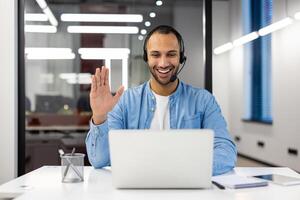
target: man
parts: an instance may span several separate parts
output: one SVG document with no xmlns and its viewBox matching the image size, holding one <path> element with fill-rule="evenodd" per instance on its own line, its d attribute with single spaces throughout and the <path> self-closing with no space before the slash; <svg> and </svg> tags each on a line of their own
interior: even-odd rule
<svg viewBox="0 0 300 200">
<path fill-rule="evenodd" d="M 229 135 L 227 130 L 226 123 L 221 113 L 220 109 L 213 96 L 207 90 L 195 88 L 178 80 L 177 75 L 180 64 L 184 65 L 186 58 L 184 55 L 184 46 L 183 41 L 180 35 L 174 28 L 167 26 L 158 26 L 151 31 L 145 39 L 144 48 L 144 60 L 148 63 L 150 71 L 152 75 L 149 81 L 137 87 L 129 89 L 123 94 L 123 87 L 120 87 L 115 96 L 111 95 L 108 83 L 109 72 L 107 68 L 103 67 L 97 69 L 95 74 L 92 78 L 92 86 L 90 94 L 90 102 L 93 114 L 90 126 L 90 130 L 87 136 L 86 141 L 87 151 L 90 162 L 95 168 L 99 168 L 110 165 L 110 161 L 108 141 L 108 133 L 109 129 L 156 129 L 160 130 L 167 129 L 201 129 L 199 128 L 213 129 L 215 133 L 214 140 L 214 149 L 213 172 L 214 175 L 225 173 L 234 167 L 236 159 L 236 148 Z"/>
</svg>

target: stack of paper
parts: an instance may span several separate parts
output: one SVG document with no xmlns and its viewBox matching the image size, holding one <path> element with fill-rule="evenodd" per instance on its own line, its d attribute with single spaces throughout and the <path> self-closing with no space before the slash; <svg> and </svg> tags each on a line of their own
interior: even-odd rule
<svg viewBox="0 0 300 200">
<path fill-rule="evenodd" d="M 236 189 L 242 188 L 255 187 L 267 186 L 268 185 L 268 181 L 250 177 L 245 177 L 237 175 L 221 175 L 223 176 L 218 176 L 212 177 L 212 181 L 214 181 L 221 185 L 225 187 Z"/>
</svg>

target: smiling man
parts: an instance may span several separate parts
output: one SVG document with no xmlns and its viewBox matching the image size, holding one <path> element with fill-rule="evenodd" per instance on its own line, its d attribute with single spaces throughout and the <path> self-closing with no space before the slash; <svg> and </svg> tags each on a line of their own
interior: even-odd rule
<svg viewBox="0 0 300 200">
<path fill-rule="evenodd" d="M 173 27 L 161 25 L 155 28 L 150 32 L 145 39 L 144 46 L 144 60 L 148 63 L 149 69 L 152 75 L 149 81 L 137 87 L 129 89 L 123 93 L 123 87 L 120 87 L 115 96 L 112 97 L 108 81 L 109 73 L 108 69 L 104 67 L 97 69 L 95 74 L 92 78 L 92 85 L 90 95 L 90 102 L 93 114 L 90 124 L 90 130 L 86 139 L 86 143 L 89 160 L 95 168 L 99 168 L 110 165 L 110 160 L 108 142 L 108 133 L 109 129 L 151 129 L 155 130 L 178 129 L 214 129 L 214 140 L 213 173 L 215 175 L 224 173 L 230 170 L 234 167 L 236 160 L 236 148 L 228 133 L 226 123 L 221 113 L 221 111 L 213 95 L 203 89 L 193 87 L 184 83 L 177 78 L 177 75 L 185 64 L 186 58 L 184 54 L 184 44 L 181 36 Z"/>
</svg>

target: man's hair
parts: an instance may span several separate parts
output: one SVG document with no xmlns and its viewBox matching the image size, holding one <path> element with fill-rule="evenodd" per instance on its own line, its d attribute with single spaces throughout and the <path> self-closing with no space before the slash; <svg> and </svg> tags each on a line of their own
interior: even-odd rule
<svg viewBox="0 0 300 200">
<path fill-rule="evenodd" d="M 165 34 L 169 34 L 171 33 L 175 35 L 178 41 L 178 42 L 180 49 L 180 62 L 181 64 L 185 56 L 184 55 L 184 45 L 182 37 L 178 31 L 174 28 L 170 26 L 166 25 L 160 25 L 151 30 L 147 35 L 144 41 L 143 49 L 144 51 L 143 59 L 147 62 L 148 58 L 147 57 L 147 44 L 151 36 L 155 33 Z"/>
</svg>

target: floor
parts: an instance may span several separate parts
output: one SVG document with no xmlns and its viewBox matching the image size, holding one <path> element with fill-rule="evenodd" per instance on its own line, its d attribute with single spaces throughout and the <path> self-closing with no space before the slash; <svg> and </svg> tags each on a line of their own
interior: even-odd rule
<svg viewBox="0 0 300 200">
<path fill-rule="evenodd" d="M 264 164 L 257 161 L 251 160 L 253 159 L 246 158 L 242 156 L 238 156 L 237 165 L 235 166 L 240 167 L 271 167 L 268 165 Z"/>
</svg>

